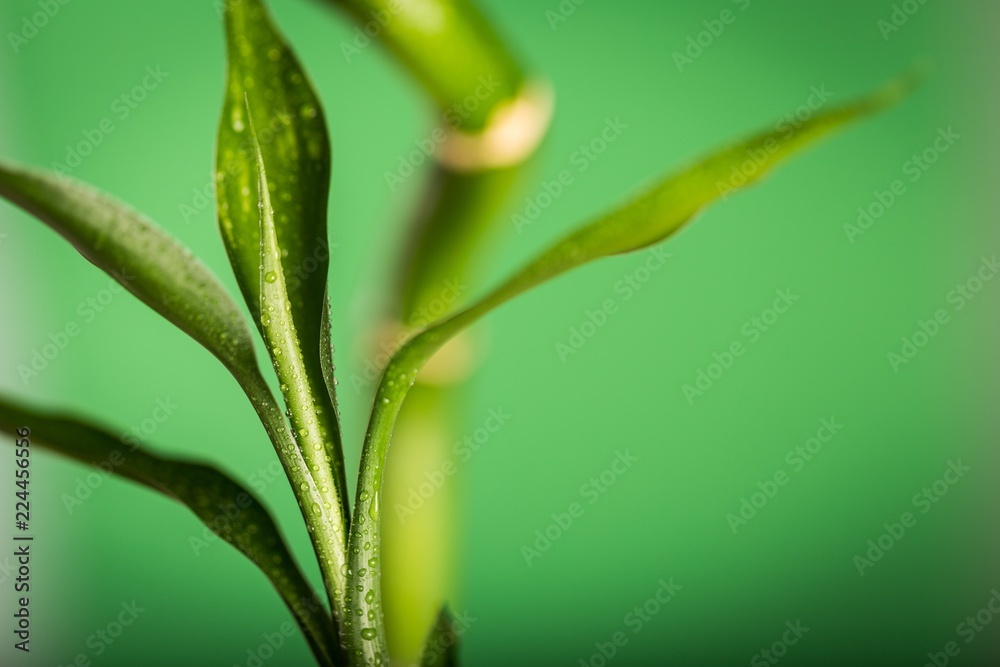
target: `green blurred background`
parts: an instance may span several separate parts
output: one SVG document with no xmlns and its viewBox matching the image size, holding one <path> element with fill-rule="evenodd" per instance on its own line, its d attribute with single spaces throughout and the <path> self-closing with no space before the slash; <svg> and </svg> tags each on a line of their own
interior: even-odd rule
<svg viewBox="0 0 1000 667">
<path fill-rule="evenodd" d="M 529 186 L 497 221 L 494 257 L 481 265 L 481 288 L 557 236 L 655 176 L 708 148 L 773 123 L 824 85 L 838 103 L 870 89 L 922 59 L 932 66 L 930 82 L 905 104 L 814 149 L 762 185 L 714 208 L 667 247 L 672 257 L 627 302 L 614 286 L 646 261 L 642 254 L 603 261 L 508 305 L 482 328 L 491 355 L 464 395 L 465 431 L 472 435 L 495 407 L 511 417 L 461 469 L 461 595 L 453 607 L 477 619 L 463 637 L 467 665 L 601 665 L 597 646 L 622 630 L 628 638 L 609 665 L 771 665 L 763 655 L 796 620 L 810 630 L 779 661 L 789 665 L 924 665 L 951 640 L 962 649 L 949 665 L 991 665 L 1000 647 L 1000 618 L 970 636 L 957 626 L 984 607 L 1000 584 L 995 403 L 1000 281 L 990 282 L 958 313 L 946 297 L 1000 247 L 995 230 L 998 98 L 992 81 L 998 8 L 986 2 L 929 2 L 885 40 L 877 23 L 893 14 L 892 2 L 803 3 L 785 0 L 583 3 L 553 30 L 548 16 L 560 3 L 481 1 L 528 64 L 551 77 L 557 92 L 556 116 L 532 183 L 573 168 L 576 180 L 533 224 L 517 233 L 509 217 L 542 189 Z M 148 213 L 202 256 L 236 293 L 209 204 L 196 193 L 209 185 L 223 78 L 222 30 L 216 8 L 206 0 L 168 3 L 68 2 L 25 44 L 9 42 L 40 5 L 36 0 L 8 0 L 2 7 L 0 155 L 49 167 L 107 117 L 115 127 L 73 172 Z M 106 481 L 70 513 L 63 502 L 87 472 L 51 455 L 34 459 L 33 652 L 16 655 L 4 628 L 3 665 L 69 665 L 81 654 L 95 665 L 239 665 L 290 617 L 263 577 L 229 546 L 217 541 L 195 553 L 190 541 L 203 527 L 180 506 L 124 482 Z M 319 581 L 292 496 L 276 469 L 272 449 L 235 383 L 208 354 L 128 295 L 117 295 L 89 322 L 77 308 L 105 291 L 108 279 L 48 230 L 4 203 L 0 208 L 0 380 L 5 390 L 44 406 L 70 408 L 126 431 L 151 417 L 159 400 L 178 406 L 147 438 L 160 450 L 215 462 L 262 490 L 315 581 Z M 374 45 L 347 61 L 340 46 L 353 37 L 350 23 L 314 1 L 276 0 L 270 4 L 325 100 L 335 154 L 331 220 L 334 332 L 351 470 L 356 466 L 370 396 L 351 387 L 350 374 L 364 372 L 367 327 L 378 312 L 405 216 L 420 192 L 419 178 L 390 194 L 384 176 L 431 126 L 433 114 L 417 87 Z M 681 393 L 732 341 L 748 342 L 742 326 L 770 306 L 780 288 L 801 298 L 693 405 Z M 953 317 L 911 363 L 894 372 L 886 357 L 940 307 Z M 25 387 L 16 369 L 71 320 L 81 324 L 81 335 Z M 576 500 L 586 511 L 544 554 L 527 565 L 521 549 Z M 620 309 L 564 364 L 555 347 L 610 297 Z M 853 560 L 908 510 L 917 524 L 861 577 Z M 853 244 L 843 230 L 896 179 L 906 180 L 907 191 Z M 726 518 L 780 470 L 791 480 L 735 535 Z M 727 8 L 737 19 L 681 72 L 673 56 Z M 798 472 L 785 455 L 814 435 L 825 417 L 844 425 L 834 439 Z M 590 505 L 580 488 L 627 449 L 639 461 Z M 618 117 L 628 128 L 584 172 L 575 172 L 573 154 Z M 911 500 L 958 460 L 972 469 L 924 515 Z M 932 145 L 941 127 L 962 137 L 916 182 L 907 181 L 906 163 Z M 682 589 L 635 634 L 626 616 L 672 578 Z M 87 640 L 133 600 L 146 611 L 112 645 Z M 167 74 L 126 116 L 114 100 L 141 83 L 149 66 Z M 305 642 L 295 637 L 263 664 L 310 665 Z M 0 571 L 4 618 L 15 595 Z M 1 459 L 5 479 L 13 459 L 8 448 Z M 0 510 L 13 512 L 6 492 Z"/>
</svg>

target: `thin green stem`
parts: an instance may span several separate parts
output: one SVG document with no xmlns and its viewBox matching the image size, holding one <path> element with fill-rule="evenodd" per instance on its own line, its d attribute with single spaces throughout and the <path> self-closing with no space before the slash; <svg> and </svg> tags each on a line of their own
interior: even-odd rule
<svg viewBox="0 0 1000 667">
<path fill-rule="evenodd" d="M 326 475 L 316 475 L 288 428 L 281 410 L 266 382 L 259 373 L 242 375 L 239 381 L 260 419 L 288 478 L 307 527 L 318 562 L 332 611 L 336 635 L 341 642 L 327 648 L 337 664 L 344 664 L 342 629 L 343 625 L 344 593 L 347 587 L 346 576 L 347 567 L 345 543 L 346 531 L 338 511 L 326 507 L 328 494 L 323 493 Z"/>
</svg>

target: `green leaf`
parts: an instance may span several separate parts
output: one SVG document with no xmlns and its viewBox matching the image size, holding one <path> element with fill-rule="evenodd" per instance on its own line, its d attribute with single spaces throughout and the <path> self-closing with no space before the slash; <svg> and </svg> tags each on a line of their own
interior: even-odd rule
<svg viewBox="0 0 1000 667">
<path fill-rule="evenodd" d="M 36 216 L 73 244 L 83 256 L 115 279 L 141 300 L 201 343 L 221 360 L 238 381 L 257 413 L 293 486 L 304 514 L 314 504 L 323 502 L 322 495 L 307 482 L 309 467 L 288 430 L 284 417 L 258 367 L 249 330 L 238 308 L 210 271 L 185 248 L 146 218 L 114 199 L 79 182 L 49 174 L 0 164 L 0 194 Z"/>
<path fill-rule="evenodd" d="M 369 25 L 378 26 L 376 37 L 430 94 L 454 128 L 470 132 L 479 131 L 487 126 L 494 111 L 503 103 L 516 98 L 525 83 L 525 74 L 486 18 L 470 0 L 423 0 L 416 2 L 393 0 L 327 0 L 353 16 L 359 28 L 355 35 L 374 31 Z M 340 54 L 349 64 L 360 58 L 369 41 L 354 36 L 340 44 Z"/>
<path fill-rule="evenodd" d="M 315 594 L 295 562 L 269 512 L 252 493 L 227 475 L 208 465 L 158 456 L 121 441 L 104 429 L 63 416 L 51 415 L 19 407 L 0 397 L 0 429 L 16 436 L 18 428 L 29 427 L 32 445 L 41 445 L 87 465 L 99 466 L 113 475 L 119 475 L 168 495 L 190 508 L 206 526 L 252 561 L 269 579 L 295 618 L 320 664 L 334 665 L 333 657 L 339 649 L 328 611 Z"/>
<path fill-rule="evenodd" d="M 239 382 L 257 412 L 287 471 L 300 466 L 301 456 L 287 431 L 283 415 L 259 371 L 249 330 L 238 307 L 211 272 L 183 246 L 146 218 L 110 196 L 77 181 L 47 173 L 0 164 L 0 194 L 37 217 L 69 241 L 88 260 L 111 276 L 142 301 L 195 339 L 221 360 Z"/>
<path fill-rule="evenodd" d="M 447 608 L 443 607 L 426 640 L 420 662 L 421 667 L 458 667 L 458 645 L 459 637 L 455 627 L 453 619 Z"/>
<path fill-rule="evenodd" d="M 183 246 L 143 216 L 111 197 L 77 181 L 38 171 L 0 164 L 0 194 L 40 219 L 73 244 L 83 256 L 111 276 L 142 301 L 190 335 L 221 360 L 238 381 L 258 415 L 292 484 L 304 516 L 312 506 L 323 502 L 323 496 L 307 474 L 310 467 L 290 434 L 284 417 L 257 365 L 250 332 L 237 306 L 221 286 L 213 274 Z"/>
<path fill-rule="evenodd" d="M 252 116 L 248 111 L 249 130 L 256 155 L 260 200 L 259 212 L 260 266 L 259 272 L 261 324 L 265 342 L 274 364 L 292 423 L 300 426 L 298 441 L 307 465 L 301 483 L 310 496 L 323 499 L 318 503 L 310 503 L 303 508 L 331 600 L 335 616 L 341 621 L 346 583 L 346 546 L 347 530 L 343 518 L 346 514 L 345 495 L 338 490 L 324 447 L 329 440 L 321 422 L 317 422 L 314 400 L 308 389 L 298 381 L 307 374 L 307 362 L 302 350 L 292 311 L 277 233 L 269 183 Z"/>
<path fill-rule="evenodd" d="M 331 356 L 326 294 L 329 259 L 326 222 L 330 175 L 330 151 L 327 130 L 320 103 L 295 55 L 273 25 L 261 2 L 254 0 L 229 0 L 225 5 L 228 66 L 225 101 L 219 126 L 216 165 L 219 225 L 229 257 L 245 299 L 261 332 L 261 243 L 258 150 L 268 166 L 271 205 L 289 316 L 302 352 L 301 379 L 283 378 L 281 383 L 306 389 L 295 395 L 301 406 L 291 406 L 293 431 L 310 469 L 331 468 L 337 498 L 346 498 L 346 480 L 332 370 L 323 360 Z M 346 526 L 348 519 L 345 501 L 340 503 L 341 523 Z M 250 114 L 256 123 L 258 147 L 250 131 Z"/>
<path fill-rule="evenodd" d="M 849 123 L 892 105 L 908 93 L 916 81 L 909 77 L 855 103 L 814 116 L 792 132 L 785 128 L 770 130 L 716 152 L 670 176 L 629 203 L 596 220 L 551 246 L 501 285 L 469 307 L 434 324 L 412 337 L 396 352 L 381 376 L 366 434 L 349 548 L 352 568 L 348 604 L 359 615 L 375 614 L 378 643 L 358 641 L 356 633 L 348 633 L 349 651 L 363 650 L 367 658 L 381 651 L 384 644 L 380 614 L 380 569 L 364 565 L 378 556 L 380 541 L 380 496 L 386 456 L 396 418 L 407 393 L 424 364 L 449 339 L 496 308 L 528 290 L 592 260 L 645 248 L 668 238 L 710 203 L 760 180 L 778 164 L 825 135 Z M 733 172 L 749 160 L 755 160 L 756 167 L 738 183 L 730 180 Z M 376 591 L 370 599 L 353 593 L 357 590 Z"/>
<path fill-rule="evenodd" d="M 0 163 L 0 194 L 41 220 L 71 243 L 84 257 L 114 278 L 126 289 L 208 349 L 239 377 L 252 374 L 257 367 L 250 333 L 242 313 L 212 273 L 184 247 L 142 215 L 104 193 L 69 178 Z"/>
</svg>

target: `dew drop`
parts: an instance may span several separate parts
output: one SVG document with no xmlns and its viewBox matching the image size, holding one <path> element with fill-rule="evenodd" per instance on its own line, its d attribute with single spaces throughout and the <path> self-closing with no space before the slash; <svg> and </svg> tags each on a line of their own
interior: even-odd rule
<svg viewBox="0 0 1000 667">
<path fill-rule="evenodd" d="M 375 638 L 376 634 L 375 630 L 371 628 L 366 628 L 361 631 L 361 635 L 363 639 L 367 640 L 371 640 Z"/>
<path fill-rule="evenodd" d="M 270 271 L 265 273 L 264 280 L 268 283 L 275 283 L 277 279 L 276 272 Z"/>
</svg>

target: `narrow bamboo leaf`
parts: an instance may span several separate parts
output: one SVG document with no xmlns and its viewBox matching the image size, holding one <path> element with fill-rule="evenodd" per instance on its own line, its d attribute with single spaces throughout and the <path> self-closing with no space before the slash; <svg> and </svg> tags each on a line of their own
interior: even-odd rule
<svg viewBox="0 0 1000 667">
<path fill-rule="evenodd" d="M 298 443 L 307 464 L 302 490 L 323 500 L 319 503 L 310 503 L 303 508 L 331 600 L 335 616 L 342 621 L 346 580 L 346 548 L 347 530 L 343 520 L 347 510 L 343 505 L 345 496 L 339 492 L 325 448 L 328 437 L 323 424 L 317 421 L 313 399 L 308 389 L 298 380 L 306 375 L 306 364 L 292 312 L 285 275 L 281 261 L 282 253 L 278 241 L 269 183 L 252 116 L 248 111 L 249 132 L 256 155 L 260 200 L 259 210 L 260 266 L 259 270 L 261 323 L 264 339 L 274 364 L 292 423 L 298 426 Z"/>
<path fill-rule="evenodd" d="M 107 195 L 75 180 L 39 171 L 0 164 L 0 195 L 37 217 L 71 243 L 84 257 L 118 281 L 123 287 L 188 334 L 222 361 L 233 373 L 244 377 L 257 369 L 250 332 L 238 307 L 211 272 L 183 246 L 145 217 Z"/>
<path fill-rule="evenodd" d="M 294 560 L 269 512 L 252 493 L 227 475 L 208 465 L 158 456 L 132 444 L 124 443 L 102 428 L 66 417 L 42 413 L 18 406 L 0 397 L 0 430 L 13 434 L 21 427 L 29 427 L 32 445 L 40 445 L 88 465 L 93 465 L 161 492 L 186 505 L 208 528 L 251 560 L 269 579 L 297 621 L 320 664 L 333 666 L 333 657 L 339 649 L 328 611 L 316 596 Z"/>
<path fill-rule="evenodd" d="M 793 132 L 784 129 L 768 131 L 712 154 L 662 181 L 637 199 L 581 228 L 550 247 L 500 286 L 464 310 L 430 326 L 414 336 L 397 351 L 381 376 L 366 434 L 353 522 L 349 544 L 352 573 L 348 606 L 362 616 L 372 612 L 381 633 L 379 568 L 365 566 L 369 559 L 378 557 L 380 538 L 380 496 L 386 456 L 393 428 L 403 401 L 423 365 L 447 340 L 491 311 L 524 292 L 559 275 L 598 258 L 637 250 L 667 239 L 710 203 L 760 180 L 778 164 L 830 132 L 897 102 L 913 87 L 915 81 L 909 77 L 855 103 L 814 116 Z M 754 155 L 756 168 L 736 183 L 732 179 L 734 167 L 738 170 Z M 348 649 L 367 650 L 366 656 L 381 650 L 379 646 L 369 649 L 357 639 Z M 371 599 L 352 594 L 356 590 L 376 591 Z"/>
<path fill-rule="evenodd" d="M 365 33 L 371 23 L 380 26 L 376 37 L 421 84 L 433 98 L 453 129 L 475 132 L 486 127 L 493 112 L 500 104 L 517 96 L 526 80 L 523 71 L 485 17 L 470 0 L 326 0 L 353 15 L 358 26 L 355 34 L 365 36 L 341 43 L 340 55 L 350 62 L 362 57 L 369 40 Z"/>
<path fill-rule="evenodd" d="M 297 406 L 290 405 L 292 425 L 310 469 L 331 467 L 337 497 L 346 498 L 346 484 L 333 378 L 324 372 L 323 358 L 330 354 L 326 289 L 329 260 L 326 225 L 330 175 L 330 150 L 326 125 L 319 100 L 294 54 L 272 23 L 260 0 L 231 0 L 225 3 L 228 67 L 225 99 L 219 127 L 216 166 L 219 226 L 241 290 L 261 332 L 261 255 L 260 202 L 263 193 L 270 198 L 289 319 L 295 330 L 302 359 L 299 378 L 281 380 L 289 386 L 305 386 L 305 392 L 296 396 Z M 268 185 L 275 194 L 258 192 L 257 151 L 268 166 Z M 256 123 L 258 146 L 250 132 L 250 114 Z M 342 503 L 342 525 L 347 523 L 346 501 Z"/>
<path fill-rule="evenodd" d="M 291 482 L 304 515 L 324 498 L 307 475 L 310 467 L 289 431 L 283 414 L 261 373 L 255 358 L 250 332 L 238 308 L 211 272 L 185 248 L 146 218 L 109 196 L 79 182 L 49 174 L 0 164 L 0 194 L 42 220 L 74 245 L 82 255 L 111 276 L 141 300 L 190 335 L 217 356 L 236 378 L 259 417 Z"/>
<path fill-rule="evenodd" d="M 453 619 L 447 608 L 443 607 L 426 640 L 420 662 L 421 667 L 458 667 L 458 636 Z"/>
</svg>

